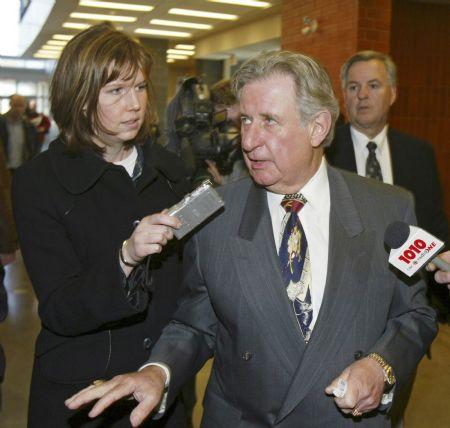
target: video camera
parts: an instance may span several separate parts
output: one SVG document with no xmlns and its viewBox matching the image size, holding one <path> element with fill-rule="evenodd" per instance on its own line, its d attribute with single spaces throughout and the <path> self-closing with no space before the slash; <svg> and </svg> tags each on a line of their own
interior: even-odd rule
<svg viewBox="0 0 450 428">
<path fill-rule="evenodd" d="M 197 77 L 192 77 L 185 80 L 180 87 L 178 110 L 175 119 L 175 129 L 179 139 L 188 140 L 194 163 L 194 175 L 198 175 L 198 169 L 205 169 L 205 159 L 213 160 L 222 176 L 232 173 L 234 162 L 241 156 L 239 128 L 227 118 L 227 109 L 218 111 L 211 99 L 208 86 Z"/>
</svg>

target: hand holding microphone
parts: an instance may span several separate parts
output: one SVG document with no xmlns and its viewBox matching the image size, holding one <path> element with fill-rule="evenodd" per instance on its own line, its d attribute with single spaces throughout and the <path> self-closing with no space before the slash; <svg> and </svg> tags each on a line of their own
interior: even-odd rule
<svg viewBox="0 0 450 428">
<path fill-rule="evenodd" d="M 433 262 L 432 262 L 427 265 L 426 269 L 429 271 L 435 271 L 437 267 L 438 268 L 440 269 L 436 271 L 434 277 L 436 281 L 437 282 L 441 284 L 446 284 L 450 291 L 450 274 L 449 270 L 442 269 L 441 267 L 437 265 Z M 449 263 L 450 263 L 450 251 L 446 251 L 440 255 L 440 258 Z"/>
<path fill-rule="evenodd" d="M 439 251 L 443 248 L 444 243 L 429 233 L 424 230 L 414 226 L 409 226 L 406 222 L 397 221 L 390 224 L 386 229 L 384 239 L 386 245 L 391 249 L 389 258 L 389 262 L 394 266 L 410 277 L 427 264 L 432 268 L 431 263 L 441 270 L 436 273 L 441 283 L 450 282 L 450 250 L 438 256 Z"/>
</svg>

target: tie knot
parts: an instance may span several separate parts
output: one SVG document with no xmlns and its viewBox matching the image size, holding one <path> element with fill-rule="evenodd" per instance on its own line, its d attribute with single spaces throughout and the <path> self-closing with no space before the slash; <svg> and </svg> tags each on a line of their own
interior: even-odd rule
<svg viewBox="0 0 450 428">
<path fill-rule="evenodd" d="M 282 207 L 284 208 L 286 212 L 291 212 L 298 213 L 306 203 L 307 201 L 305 197 L 301 194 L 289 194 L 284 196 L 283 200 L 281 202 Z"/>
<path fill-rule="evenodd" d="M 375 153 L 375 152 L 377 148 L 377 144 L 375 142 L 371 141 L 369 141 L 366 146 L 368 148 L 369 152 L 374 153 Z"/>
</svg>

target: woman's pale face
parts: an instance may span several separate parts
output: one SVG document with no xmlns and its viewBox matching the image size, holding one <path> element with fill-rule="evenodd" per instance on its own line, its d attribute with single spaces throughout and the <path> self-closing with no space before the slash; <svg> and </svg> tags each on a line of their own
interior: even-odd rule
<svg viewBox="0 0 450 428">
<path fill-rule="evenodd" d="M 122 75 L 117 79 L 106 84 L 100 91 L 98 105 L 98 113 L 100 121 L 103 127 L 112 134 L 99 131 L 94 138 L 94 142 L 101 147 L 110 146 L 121 146 L 125 142 L 134 139 L 138 133 L 143 123 L 147 107 L 147 80 L 145 79 L 141 70 L 132 78 L 125 81 Z"/>
</svg>

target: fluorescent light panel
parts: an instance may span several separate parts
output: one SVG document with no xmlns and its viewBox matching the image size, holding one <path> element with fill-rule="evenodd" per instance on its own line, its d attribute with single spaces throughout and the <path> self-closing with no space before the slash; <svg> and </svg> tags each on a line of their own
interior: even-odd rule
<svg viewBox="0 0 450 428">
<path fill-rule="evenodd" d="M 139 4 L 120 3 L 116 2 L 96 1 L 84 0 L 79 0 L 79 5 L 81 6 L 112 9 L 125 10 L 137 11 L 144 12 L 148 12 L 152 11 L 155 7 Z"/>
<path fill-rule="evenodd" d="M 186 55 L 191 56 L 195 54 L 195 51 L 182 50 L 178 49 L 169 49 L 165 52 L 167 52 L 167 54 L 175 54 Z"/>
<path fill-rule="evenodd" d="M 62 40 L 67 41 L 71 40 L 74 36 L 73 35 L 55 34 L 52 37 L 52 39 L 57 40 Z"/>
<path fill-rule="evenodd" d="M 38 52 L 34 54 L 33 57 L 41 59 L 58 59 L 58 57 L 56 56 L 51 55 L 41 54 Z"/>
<path fill-rule="evenodd" d="M 74 12 L 70 14 L 70 18 L 84 19 L 100 21 L 126 22 L 134 22 L 138 19 L 136 17 L 128 16 L 111 15 L 103 14 L 98 14 L 84 13 Z"/>
<path fill-rule="evenodd" d="M 193 16 L 198 17 L 215 19 L 230 20 L 236 20 L 239 18 L 237 15 L 217 13 L 212 12 L 187 9 L 172 8 L 167 12 L 170 14 L 180 15 L 187 16 Z"/>
<path fill-rule="evenodd" d="M 58 57 L 60 56 L 60 52 L 50 50 L 40 49 L 37 53 L 39 54 L 52 56 L 54 57 Z"/>
<path fill-rule="evenodd" d="M 194 50 L 195 50 L 195 45 L 185 44 L 177 44 L 176 46 L 175 44 L 175 49 Z"/>
<path fill-rule="evenodd" d="M 61 46 L 65 46 L 67 43 L 67 41 L 55 40 L 48 40 L 47 43 L 48 45 Z"/>
<path fill-rule="evenodd" d="M 138 34 L 158 35 L 159 36 L 177 37 L 184 38 L 190 37 L 193 35 L 190 33 L 184 32 L 170 31 L 153 29 L 141 28 L 137 28 L 134 32 Z"/>
<path fill-rule="evenodd" d="M 186 55 L 169 54 L 168 56 L 167 54 L 167 59 L 187 59 L 190 57 Z"/>
<path fill-rule="evenodd" d="M 65 28 L 78 29 L 83 30 L 88 28 L 92 25 L 84 23 L 69 22 L 65 22 L 62 26 Z"/>
<path fill-rule="evenodd" d="M 207 0 L 207 1 L 215 3 L 221 3 L 237 5 L 244 6 L 262 8 L 267 8 L 272 6 L 272 4 L 268 2 L 261 1 L 245 0 Z"/>
<path fill-rule="evenodd" d="M 55 46 L 46 44 L 44 45 L 43 45 L 41 49 L 46 50 L 51 50 L 57 52 L 61 52 L 63 49 L 63 47 L 59 46 Z"/>
<path fill-rule="evenodd" d="M 163 20 L 159 19 L 152 19 L 151 21 L 150 19 L 150 24 L 166 26 L 171 26 L 176 27 L 187 28 L 200 29 L 209 30 L 213 28 L 213 26 L 208 24 L 193 23 L 180 21 Z"/>
</svg>

